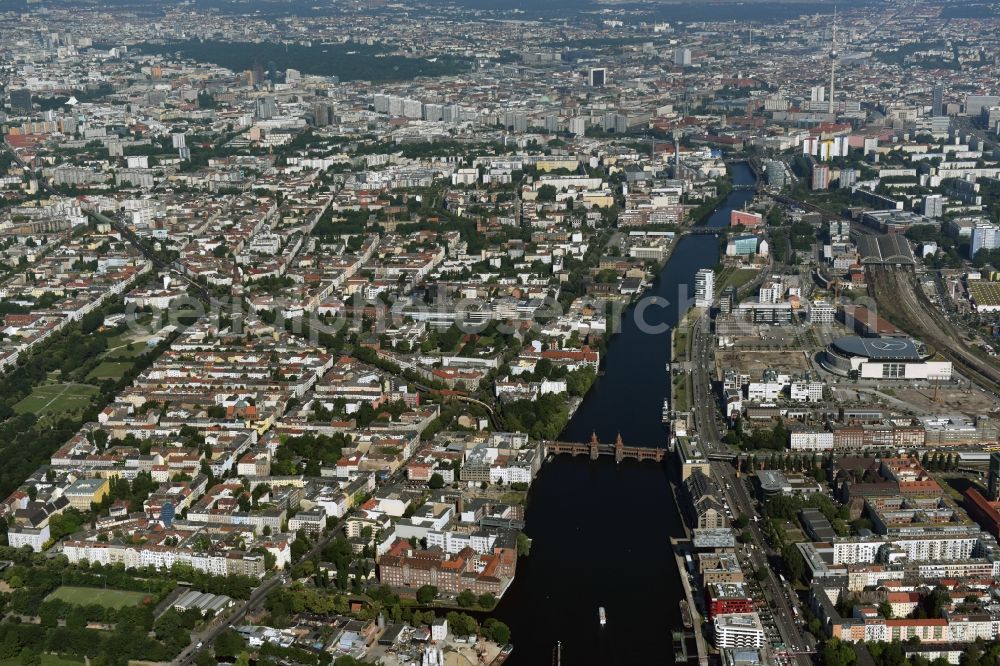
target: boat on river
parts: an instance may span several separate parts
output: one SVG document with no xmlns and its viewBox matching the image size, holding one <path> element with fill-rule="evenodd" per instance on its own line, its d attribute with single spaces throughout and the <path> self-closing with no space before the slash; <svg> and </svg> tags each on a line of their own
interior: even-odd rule
<svg viewBox="0 0 1000 666">
<path fill-rule="evenodd" d="M 681 599 L 679 603 L 680 607 L 682 623 L 686 629 L 691 629 L 693 626 L 693 621 L 689 605 L 686 599 Z"/>
<path fill-rule="evenodd" d="M 606 613 L 604 607 L 600 607 L 598 612 L 600 625 L 602 626 L 606 626 Z"/>
</svg>

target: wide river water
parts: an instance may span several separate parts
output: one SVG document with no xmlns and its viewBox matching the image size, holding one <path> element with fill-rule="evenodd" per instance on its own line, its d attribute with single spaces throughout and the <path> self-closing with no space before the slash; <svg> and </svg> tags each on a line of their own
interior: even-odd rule
<svg viewBox="0 0 1000 666">
<path fill-rule="evenodd" d="M 671 630 L 681 628 L 679 605 L 683 593 L 668 537 L 684 535 L 665 465 L 627 461 L 616 465 L 611 457 L 592 462 L 589 458 L 560 456 L 543 466 L 528 498 L 526 532 L 533 540 L 531 554 L 520 559 L 515 581 L 503 597 L 495 615 L 510 626 L 515 650 L 507 663 L 513 666 L 552 665 L 555 644 L 561 642 L 562 665 L 673 664 Z M 635 309 L 629 309 L 622 320 L 619 334 L 611 340 L 601 375 L 564 430 L 561 440 L 587 442 L 594 431 L 602 441 L 611 442 L 619 432 L 627 445 L 666 446 L 666 431 L 661 421 L 662 402 L 668 388 L 669 332 L 652 334 L 639 329 Z M 718 241 L 714 235 L 690 235 L 682 238 L 655 283 L 644 295 L 664 298 L 670 305 L 647 307 L 641 318 L 648 324 L 675 325 L 689 306 L 697 269 L 715 266 L 719 259 Z M 734 190 L 709 218 L 708 227 L 728 226 L 730 210 L 742 208 L 754 196 L 752 191 Z M 746 163 L 733 164 L 729 173 L 734 184 L 754 184 L 754 175 Z M 606 608 L 607 626 L 598 625 L 598 607 Z"/>
</svg>

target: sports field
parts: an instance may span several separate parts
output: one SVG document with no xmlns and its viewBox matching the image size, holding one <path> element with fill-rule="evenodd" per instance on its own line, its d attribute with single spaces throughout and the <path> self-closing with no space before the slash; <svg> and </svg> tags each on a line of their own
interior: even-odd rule
<svg viewBox="0 0 1000 666">
<path fill-rule="evenodd" d="M 15 405 L 15 410 L 19 413 L 31 412 L 40 418 L 49 415 L 57 415 L 62 413 L 85 408 L 90 404 L 90 399 L 99 389 L 95 386 L 86 384 L 68 383 L 44 384 L 38 386 L 26 397 Z"/>
<path fill-rule="evenodd" d="M 133 605 L 138 605 L 148 594 L 143 592 L 126 591 L 110 589 L 69 586 L 61 586 L 52 592 L 46 599 L 58 599 L 71 604 L 82 605 L 100 605 L 105 607 L 118 608 Z"/>
<path fill-rule="evenodd" d="M 121 378 L 128 369 L 132 367 L 133 363 L 128 362 L 108 361 L 103 361 L 88 374 L 87 379 L 96 379 L 100 380 L 107 379 L 117 380 Z"/>
</svg>

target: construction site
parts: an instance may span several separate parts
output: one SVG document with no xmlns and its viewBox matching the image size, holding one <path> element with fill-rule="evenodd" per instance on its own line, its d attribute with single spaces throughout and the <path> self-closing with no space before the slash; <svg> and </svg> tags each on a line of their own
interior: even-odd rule
<svg viewBox="0 0 1000 666">
<path fill-rule="evenodd" d="M 771 369 L 785 373 L 796 375 L 814 369 L 810 359 L 816 350 L 812 349 L 803 349 L 799 351 L 760 351 L 750 354 L 733 349 L 726 349 L 716 352 L 716 362 L 720 368 L 733 368 L 740 372 L 748 374 L 752 377 L 760 377 L 766 369 Z"/>
</svg>

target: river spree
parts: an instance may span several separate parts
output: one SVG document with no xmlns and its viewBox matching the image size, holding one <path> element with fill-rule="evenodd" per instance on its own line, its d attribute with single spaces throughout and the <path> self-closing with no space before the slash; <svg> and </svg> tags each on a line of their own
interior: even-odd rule
<svg viewBox="0 0 1000 666">
<path fill-rule="evenodd" d="M 529 495 L 526 532 L 533 540 L 531 555 L 519 561 L 516 580 L 503 599 L 495 615 L 510 626 L 515 649 L 508 665 L 550 665 L 557 640 L 561 642 L 563 665 L 673 663 L 670 631 L 681 628 L 678 602 L 683 596 L 668 538 L 684 534 L 665 468 L 654 463 L 599 461 L 561 456 L 543 467 Z M 611 442 L 619 432 L 627 445 L 666 446 L 666 431 L 661 421 L 662 400 L 668 389 L 669 332 L 646 333 L 637 321 L 636 310 L 628 310 L 608 350 L 603 372 L 565 429 L 561 440 L 585 442 L 594 431 L 602 441 Z M 690 305 L 696 270 L 716 265 L 720 255 L 716 236 L 694 235 L 681 239 L 654 286 L 644 294 L 664 299 L 659 306 L 646 307 L 641 316 L 646 325 L 675 325 Z M 753 196 L 753 191 L 733 191 L 708 220 L 709 227 L 727 226 L 731 209 L 743 207 Z M 753 184 L 754 176 L 745 163 L 733 166 L 731 176 L 734 184 Z M 598 608 L 606 608 L 607 626 L 599 626 Z"/>
</svg>

